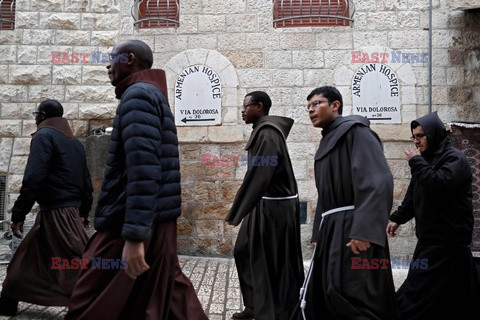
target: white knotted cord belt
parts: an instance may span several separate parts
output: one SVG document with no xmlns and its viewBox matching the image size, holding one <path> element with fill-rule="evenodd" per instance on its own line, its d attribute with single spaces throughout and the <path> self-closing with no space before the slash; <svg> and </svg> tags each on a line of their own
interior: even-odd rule
<svg viewBox="0 0 480 320">
<path fill-rule="evenodd" d="M 289 196 L 281 197 L 273 197 L 263 196 L 262 199 L 269 200 L 285 200 L 298 198 L 298 194 Z"/>
<path fill-rule="evenodd" d="M 306 297 L 308 286 L 312 272 L 313 268 L 315 252 L 318 245 L 318 242 L 314 249 L 311 260 L 308 272 L 301 289 L 300 290 L 300 301 L 301 301 L 300 305 L 302 312 L 303 319 L 306 320 L 305 312 L 306 302 Z M 343 211 L 352 210 L 355 208 L 354 205 L 349 205 L 351 206 L 347 206 L 335 208 L 322 213 L 321 217 L 321 221 L 319 227 L 319 231 L 320 231 L 323 223 L 324 217 L 335 213 Z"/>
</svg>

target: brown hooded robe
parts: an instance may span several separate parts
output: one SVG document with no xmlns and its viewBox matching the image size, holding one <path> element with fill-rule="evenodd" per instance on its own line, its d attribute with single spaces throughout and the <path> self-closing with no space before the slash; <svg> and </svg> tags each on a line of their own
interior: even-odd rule
<svg viewBox="0 0 480 320">
<path fill-rule="evenodd" d="M 297 195 L 297 187 L 285 140 L 293 124 L 293 119 L 275 116 L 264 116 L 255 126 L 246 147 L 248 151 L 248 168 L 242 185 L 237 194 L 226 221 L 231 221 L 236 225 L 243 221 L 235 244 L 234 255 L 245 306 L 254 308 L 256 320 L 288 319 L 294 310 L 303 277 L 303 267 L 300 240 L 299 215 L 299 197 L 288 199 L 263 199 L 264 196 L 272 198 L 293 196 Z"/>
<path fill-rule="evenodd" d="M 317 243 L 312 261 L 313 266 L 306 293 L 306 319 L 394 320 L 398 318 L 393 280 L 390 263 L 380 264 L 380 259 L 390 259 L 386 231 L 385 232 L 393 198 L 393 178 L 383 153 L 381 142 L 377 135 L 370 129 L 368 119 L 358 116 L 338 116 L 328 127 L 322 130 L 323 138 L 315 156 L 315 179 L 318 192 L 318 199 L 312 241 Z M 371 247 L 357 255 L 346 245 L 352 238 L 371 242 Z M 320 224 L 321 214 L 330 210 L 353 205 L 354 209 L 340 211 L 326 216 Z M 353 261 L 359 258 L 363 259 L 358 264 Z M 298 314 L 296 319 L 303 319 Z"/>
</svg>

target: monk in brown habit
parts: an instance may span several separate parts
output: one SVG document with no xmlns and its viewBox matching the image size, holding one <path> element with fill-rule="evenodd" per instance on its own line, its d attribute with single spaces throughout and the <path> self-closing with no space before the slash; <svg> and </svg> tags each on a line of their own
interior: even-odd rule
<svg viewBox="0 0 480 320">
<path fill-rule="evenodd" d="M 316 246 L 302 296 L 301 313 L 297 318 L 304 319 L 397 320 L 398 316 L 387 238 L 385 232 L 393 198 L 393 178 L 383 152 L 382 144 L 376 133 L 369 128 L 369 122 L 366 118 L 356 115 L 342 117 L 343 100 L 339 91 L 333 87 L 325 86 L 313 90 L 307 97 L 308 104 L 307 109 L 313 126 L 322 128 L 322 139 L 315 155 L 315 178 L 318 196 L 312 241 Z"/>
<path fill-rule="evenodd" d="M 30 152 L 21 187 L 20 194 L 12 209 L 12 230 L 15 236 L 21 238 L 25 218 L 36 201 L 41 209 L 33 226 L 23 240 L 13 256 L 7 270 L 0 300 L 0 315 L 16 315 L 18 300 L 46 306 L 66 306 L 71 294 L 79 273 L 79 262 L 88 238 L 85 228 L 88 224 L 88 216 L 92 202 L 92 188 L 90 176 L 87 166 L 85 151 L 81 142 L 74 137 L 68 122 L 63 116 L 63 107 L 57 100 L 45 100 L 39 104 L 34 113 L 37 126 L 37 130 L 33 135 L 30 148 Z M 72 262 L 76 267 L 72 268 Z"/>
<path fill-rule="evenodd" d="M 268 115 L 272 103 L 266 92 L 257 91 L 247 94 L 244 99 L 242 117 L 246 124 L 253 124 L 253 130 L 245 148 L 249 155 L 243 157 L 243 164 L 249 167 L 229 213 L 225 220 L 230 224 L 235 226 L 242 222 L 235 245 L 234 254 L 245 309 L 241 312 L 233 314 L 232 319 L 280 320 L 288 319 L 294 310 L 303 278 L 303 265 L 300 238 L 298 190 L 286 144 L 286 139 L 294 121 L 289 118 Z"/>
<path fill-rule="evenodd" d="M 203 320 L 207 319 L 190 280 L 181 271 L 177 255 L 177 245 L 176 222 L 181 212 L 181 197 L 178 142 L 174 118 L 168 105 L 165 72 L 158 69 L 152 69 L 153 55 L 149 46 L 140 40 L 128 40 L 116 44 L 113 49 L 111 62 L 107 67 L 109 77 L 120 102 L 116 111 L 103 184 L 95 214 L 95 227 L 97 231 L 90 240 L 83 257 L 90 260 L 88 269 L 82 270 L 70 301 L 66 319 L 98 319 Z"/>
</svg>

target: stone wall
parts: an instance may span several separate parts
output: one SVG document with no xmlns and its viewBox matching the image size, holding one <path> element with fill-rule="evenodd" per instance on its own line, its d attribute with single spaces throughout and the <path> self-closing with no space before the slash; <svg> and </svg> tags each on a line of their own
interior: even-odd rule
<svg viewBox="0 0 480 320">
<path fill-rule="evenodd" d="M 68 119 L 76 136 L 86 137 L 91 129 L 100 126 L 110 124 L 116 107 L 116 101 L 105 71 L 105 64 L 91 63 L 90 57 L 87 63 L 52 63 L 52 51 L 67 52 L 71 58 L 72 53 L 90 53 L 97 50 L 108 51 L 117 39 L 120 32 L 120 3 L 114 1 L 61 0 L 16 1 L 16 26 L 14 31 L 0 31 L 0 146 L 0 171 L 8 174 L 8 209 L 9 213 L 18 194 L 29 150 L 30 136 L 35 130 L 35 123 L 31 113 L 39 102 L 47 98 L 53 98 L 61 101 L 65 110 L 64 116 Z"/>
<path fill-rule="evenodd" d="M 183 196 L 183 214 L 179 222 L 180 252 L 190 254 L 229 255 L 238 229 L 224 224 L 223 219 L 242 180 L 245 170 L 244 166 L 208 167 L 201 165 L 201 155 L 241 155 L 251 128 L 242 123 L 240 113 L 243 97 L 249 91 L 265 89 L 273 99 L 272 114 L 291 117 L 296 121 L 287 141 L 299 187 L 300 200 L 308 202 L 308 223 L 302 226 L 306 256 L 315 206 L 316 194 L 313 178 L 313 155 L 321 137 L 320 130 L 311 126 L 305 107 L 307 94 L 315 87 L 328 84 L 338 86 L 344 95 L 346 114 L 352 112 L 351 76 L 358 65 L 352 63 L 352 51 L 399 50 L 406 52 L 422 53 L 428 51 L 428 0 L 357 0 L 354 27 L 300 28 L 273 29 L 271 0 L 198 0 L 180 1 L 180 28 L 135 30 L 129 10 L 134 1 L 120 0 L 99 1 L 85 0 L 17 0 L 16 30 L 0 32 L 0 171 L 8 173 L 8 211 L 17 197 L 28 153 L 30 135 L 35 129 L 31 112 L 42 99 L 55 98 L 63 103 L 68 118 L 77 136 L 86 137 L 93 128 L 110 124 L 117 104 L 105 70 L 105 63 L 93 63 L 91 58 L 85 63 L 52 63 L 52 51 L 86 53 L 94 51 L 108 52 L 117 40 L 134 38 L 146 41 L 154 49 L 155 66 L 167 70 L 170 103 L 174 109 L 174 84 L 182 68 L 199 63 L 209 66 L 221 76 L 223 90 L 222 99 L 222 126 L 179 127 Z M 447 0 L 434 0 L 433 23 L 433 108 L 445 122 L 458 121 L 480 122 L 477 110 L 480 100 L 478 14 L 452 10 Z M 428 63 L 388 63 L 399 75 L 402 124 L 372 125 L 384 142 L 385 152 L 395 178 L 395 206 L 399 204 L 406 190 L 410 176 L 403 149 L 409 145 L 409 121 L 428 113 Z M 392 253 L 398 255 L 411 255 L 415 243 L 413 222 L 401 227 L 399 237 L 391 241 Z"/>
</svg>

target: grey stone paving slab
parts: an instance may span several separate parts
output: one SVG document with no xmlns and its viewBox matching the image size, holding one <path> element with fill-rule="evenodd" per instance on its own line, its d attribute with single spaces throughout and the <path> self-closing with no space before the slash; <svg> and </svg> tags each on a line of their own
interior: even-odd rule
<svg viewBox="0 0 480 320">
<path fill-rule="evenodd" d="M 232 258 L 216 258 L 184 256 L 179 256 L 179 261 L 183 271 L 190 279 L 194 285 L 197 294 L 202 305 L 210 320 L 226 320 L 230 319 L 233 313 L 243 309 L 243 303 L 240 290 L 239 283 L 234 261 Z M 17 316 L 13 317 L 4 317 L 0 316 L 0 320 L 28 320 L 33 319 L 38 320 L 42 320 L 46 319 L 55 320 L 63 319 L 67 311 L 66 307 L 47 307 L 21 302 L 19 305 L 19 312 Z M 394 280 L 396 289 L 402 284 L 408 272 L 408 269 L 393 269 Z M 2 283 L 6 273 L 6 265 L 0 265 L 0 280 Z M 306 270 L 308 269 L 309 261 L 305 261 L 304 266 Z"/>
</svg>

